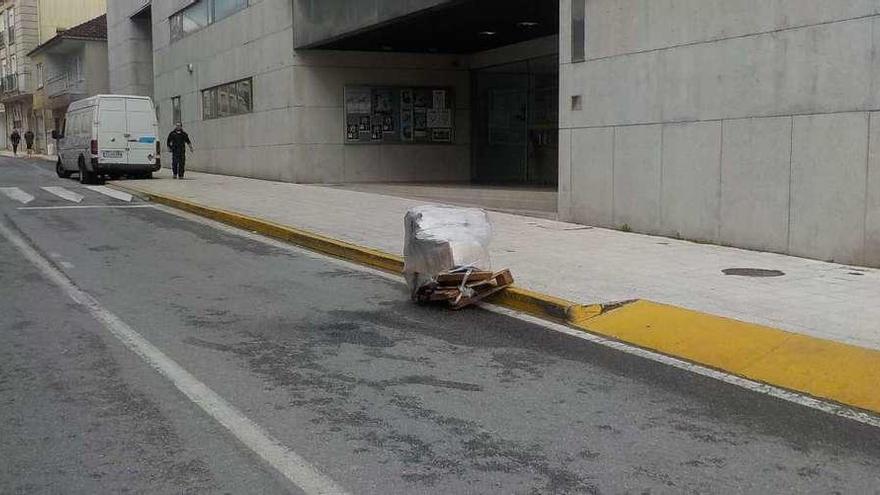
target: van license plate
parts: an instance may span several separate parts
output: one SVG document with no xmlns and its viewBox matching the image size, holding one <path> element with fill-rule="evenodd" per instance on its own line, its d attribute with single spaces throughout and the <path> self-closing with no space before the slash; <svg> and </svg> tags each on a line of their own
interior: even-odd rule
<svg viewBox="0 0 880 495">
<path fill-rule="evenodd" d="M 103 157 L 106 158 L 122 158 L 124 152 L 120 151 L 103 151 Z"/>
</svg>

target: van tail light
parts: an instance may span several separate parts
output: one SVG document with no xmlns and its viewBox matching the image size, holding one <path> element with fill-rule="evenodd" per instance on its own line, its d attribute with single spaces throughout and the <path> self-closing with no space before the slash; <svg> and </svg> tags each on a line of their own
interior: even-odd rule
<svg viewBox="0 0 880 495">
<path fill-rule="evenodd" d="M 98 141 L 93 139 L 92 141 L 91 139 L 91 154 L 95 156 L 99 155 L 98 154 Z"/>
<path fill-rule="evenodd" d="M 157 157 L 161 155 L 161 147 L 160 142 L 157 138 L 156 143 L 156 155 Z"/>
</svg>

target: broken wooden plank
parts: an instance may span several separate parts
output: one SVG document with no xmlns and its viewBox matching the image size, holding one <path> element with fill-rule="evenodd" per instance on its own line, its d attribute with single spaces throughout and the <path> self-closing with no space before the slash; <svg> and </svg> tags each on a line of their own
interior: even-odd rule
<svg viewBox="0 0 880 495">
<path fill-rule="evenodd" d="M 468 275 L 465 273 L 441 273 L 436 278 L 436 282 L 440 285 L 448 286 L 451 285 L 459 286 L 465 279 L 466 274 L 467 276 L 467 282 L 479 282 L 493 279 L 495 274 L 493 272 L 485 271 L 474 271 Z"/>
</svg>

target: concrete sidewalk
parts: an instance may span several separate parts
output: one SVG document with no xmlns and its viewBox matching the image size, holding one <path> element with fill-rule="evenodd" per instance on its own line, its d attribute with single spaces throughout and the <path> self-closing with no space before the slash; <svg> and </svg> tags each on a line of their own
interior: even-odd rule
<svg viewBox="0 0 880 495">
<path fill-rule="evenodd" d="M 621 232 L 501 213 L 490 213 L 496 232 L 492 252 L 495 267 L 510 267 L 521 287 L 586 304 L 644 299 L 867 348 L 880 349 L 880 270 L 859 268 L 792 257 Z M 395 254 L 403 253 L 403 218 L 406 210 L 423 202 L 329 187 L 309 186 L 190 172 L 186 180 L 174 182 L 163 170 L 153 181 L 123 181 L 119 184 L 158 194 L 167 194 L 193 202 L 319 233 L 333 238 Z M 783 271 L 783 277 L 761 278 L 724 275 L 723 270 L 733 268 L 756 268 Z"/>
<path fill-rule="evenodd" d="M 57 159 L 57 155 L 51 155 L 41 154 L 35 153 L 31 155 L 27 155 L 26 150 L 22 151 L 20 148 L 18 155 L 14 155 L 12 151 L 6 150 L 0 150 L 0 156 L 9 157 L 11 158 L 30 159 L 48 161 L 55 162 Z"/>
</svg>

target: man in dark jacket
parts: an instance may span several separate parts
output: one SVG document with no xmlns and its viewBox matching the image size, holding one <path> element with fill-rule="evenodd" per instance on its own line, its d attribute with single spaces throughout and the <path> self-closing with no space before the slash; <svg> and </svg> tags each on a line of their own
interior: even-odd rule
<svg viewBox="0 0 880 495">
<path fill-rule="evenodd" d="M 185 169 L 186 151 L 186 147 L 189 147 L 190 152 L 194 151 L 189 137 L 187 133 L 182 130 L 182 123 L 176 123 L 175 130 L 170 133 L 165 144 L 172 154 L 172 170 L 175 179 L 184 177 Z"/>
<path fill-rule="evenodd" d="M 26 146 L 27 155 L 33 155 L 33 148 L 35 136 L 33 132 L 29 128 L 24 135 Z"/>
<path fill-rule="evenodd" d="M 18 130 L 14 128 L 10 136 L 10 140 L 13 148 L 14 155 L 18 156 L 17 155 L 17 150 L 19 146 L 21 140 L 21 136 L 18 131 Z"/>
</svg>

